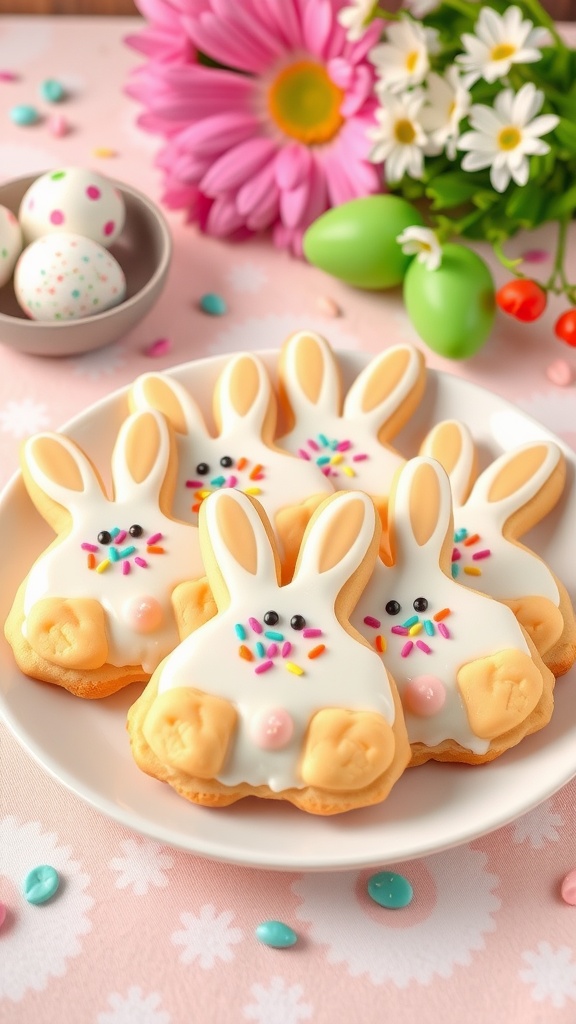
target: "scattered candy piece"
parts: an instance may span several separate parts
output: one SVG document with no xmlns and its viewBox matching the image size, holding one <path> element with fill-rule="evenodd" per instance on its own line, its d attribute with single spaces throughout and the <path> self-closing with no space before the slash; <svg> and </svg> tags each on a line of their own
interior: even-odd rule
<svg viewBox="0 0 576 1024">
<path fill-rule="evenodd" d="M 117 156 L 117 151 L 111 148 L 105 147 L 98 147 L 92 150 L 92 156 L 98 158 L 107 159 L 112 158 Z"/>
<path fill-rule="evenodd" d="M 56 892 L 59 886 L 59 876 L 56 870 L 52 867 L 48 865 L 40 865 L 29 872 L 25 879 L 23 889 L 23 894 L 28 902 L 35 905 L 44 903 L 52 897 Z"/>
<path fill-rule="evenodd" d="M 568 904 L 572 906 L 576 906 L 576 869 L 572 869 L 565 877 L 562 883 L 561 890 L 562 899 Z"/>
<path fill-rule="evenodd" d="M 523 261 L 530 263 L 539 263 L 544 262 L 550 258 L 550 252 L 543 249 L 530 249 L 521 254 Z"/>
<path fill-rule="evenodd" d="M 65 97 L 66 93 L 63 85 L 55 79 L 46 79 L 40 84 L 39 91 L 41 98 L 47 102 L 54 103 L 60 102 Z"/>
<path fill-rule="evenodd" d="M 55 137 L 63 137 L 69 133 L 70 129 L 70 125 L 67 119 L 64 115 L 59 114 L 57 115 L 53 115 L 48 119 L 47 124 L 48 131 Z"/>
<path fill-rule="evenodd" d="M 317 301 L 317 307 L 318 311 L 328 317 L 336 318 L 342 315 L 341 307 L 337 304 L 335 300 L 328 296 L 320 296 Z"/>
<path fill-rule="evenodd" d="M 15 125 L 24 126 L 30 126 L 35 124 L 40 120 L 40 116 L 36 108 L 31 105 L 23 104 L 12 107 L 9 112 L 10 119 Z"/>
<path fill-rule="evenodd" d="M 7 908 L 4 903 L 0 902 L 0 929 L 2 926 L 6 918 L 7 914 Z"/>
<path fill-rule="evenodd" d="M 156 340 L 144 349 L 144 355 L 152 358 L 156 358 L 164 355 L 170 350 L 172 342 L 166 338 L 161 338 Z"/>
<path fill-rule="evenodd" d="M 574 374 L 572 368 L 566 360 L 558 359 L 549 364 L 546 370 L 546 375 L 550 381 L 558 386 L 563 387 L 568 386 L 574 379 Z"/>
<path fill-rule="evenodd" d="M 216 293 L 207 293 L 201 296 L 199 304 L 202 311 L 211 316 L 221 316 L 227 313 L 227 305 L 224 299 Z"/>
<path fill-rule="evenodd" d="M 393 909 L 403 908 L 409 904 L 413 897 L 413 890 L 411 885 L 405 877 L 399 874 L 391 872 L 379 872 L 368 879 L 367 887 L 369 896 L 381 906 Z"/>
<path fill-rule="evenodd" d="M 262 923 L 257 926 L 255 934 L 258 940 L 264 944 L 273 948 L 288 948 L 295 945 L 297 941 L 297 935 L 295 931 L 287 925 L 279 921 L 271 920 Z"/>
<path fill-rule="evenodd" d="M 16 73 L 8 70 L 0 70 L 0 81 L 7 82 L 12 82 L 18 80 L 18 77 Z"/>
</svg>

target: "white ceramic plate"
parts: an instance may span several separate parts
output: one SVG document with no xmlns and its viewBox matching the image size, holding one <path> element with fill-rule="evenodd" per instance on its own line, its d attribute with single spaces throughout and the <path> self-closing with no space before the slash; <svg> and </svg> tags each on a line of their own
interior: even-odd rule
<svg viewBox="0 0 576 1024">
<path fill-rule="evenodd" d="M 351 869 L 398 862 L 434 852 L 468 841 L 507 823 L 549 797 L 576 774 L 576 668 L 558 682 L 554 718 L 546 728 L 494 762 L 480 767 L 428 764 L 405 773 L 384 805 L 324 819 L 306 814 L 282 803 L 248 799 L 220 811 L 192 806 L 169 787 L 141 774 L 131 759 L 125 725 L 126 712 L 141 688 L 133 686 L 103 701 L 83 701 L 54 686 L 37 683 L 23 676 L 15 667 L 10 649 L 4 640 L 0 652 L 0 710 L 17 739 L 44 768 L 77 795 L 117 821 L 155 839 L 215 859 L 259 867 L 295 870 Z M 537 438 L 554 438 L 548 431 L 497 396 L 451 375 L 429 371 L 425 398 L 416 416 L 396 441 L 400 451 L 408 457 L 415 454 L 426 430 L 441 418 L 453 417 L 465 420 L 480 443 L 482 467 L 499 452 Z M 20 476 L 14 477 L 0 499 L 0 536 L 4 537 L 0 613 L 5 619 L 16 587 L 52 535 L 29 501 Z M 576 545 L 573 538 L 576 519 L 575 454 L 555 438 L 564 449 L 568 463 L 568 483 L 561 503 L 527 540 L 561 576 L 576 600 Z M 63 428 L 86 449 L 105 475 L 118 426 L 128 411 L 125 389 L 96 404 Z M 224 360 L 220 358 L 187 364 L 172 371 L 203 405 Z M 367 361 L 364 354 L 341 355 L 347 384 Z M 263 354 L 274 374 L 275 355 Z"/>
</svg>

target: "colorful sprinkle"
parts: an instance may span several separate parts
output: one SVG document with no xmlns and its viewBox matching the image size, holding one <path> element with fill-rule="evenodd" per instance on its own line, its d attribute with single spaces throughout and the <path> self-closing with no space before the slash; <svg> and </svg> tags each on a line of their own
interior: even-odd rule
<svg viewBox="0 0 576 1024">
<path fill-rule="evenodd" d="M 421 640 L 417 640 L 416 642 L 416 646 L 426 654 L 430 654 L 431 650 L 430 646 L 423 641 Z"/>
<path fill-rule="evenodd" d="M 375 629 L 380 628 L 381 624 L 380 620 L 372 616 L 365 616 L 363 620 L 364 624 L 370 627 Z"/>
<path fill-rule="evenodd" d="M 81 545 L 82 550 L 93 552 L 97 552 L 99 549 L 98 545 L 95 545 L 84 541 Z"/>
<path fill-rule="evenodd" d="M 453 578 L 456 578 L 459 574 L 459 566 L 456 564 L 452 564 L 451 569 L 451 574 Z"/>
<path fill-rule="evenodd" d="M 111 564 L 109 559 L 104 559 L 96 568 L 96 572 L 101 573 L 103 573 L 110 565 Z"/>
<path fill-rule="evenodd" d="M 110 561 L 115 563 L 120 560 L 120 554 L 116 548 L 110 547 L 109 549 Z"/>
<path fill-rule="evenodd" d="M 295 931 L 287 925 L 280 921 L 270 920 L 259 924 L 255 930 L 256 938 L 265 945 L 277 949 L 289 948 L 295 945 L 297 941 L 297 936 Z"/>
<path fill-rule="evenodd" d="M 424 621 L 424 627 L 425 631 L 428 636 L 435 636 L 435 630 L 433 622 L 429 619 Z"/>
<path fill-rule="evenodd" d="M 128 547 L 121 549 L 118 553 L 120 558 L 127 558 L 131 556 L 137 549 L 134 545 L 129 545 Z"/>
<path fill-rule="evenodd" d="M 321 433 L 317 435 L 322 446 L 327 447 L 328 447 L 330 443 L 327 436 L 325 434 Z"/>
<path fill-rule="evenodd" d="M 265 648 L 263 643 L 259 641 L 258 641 L 255 646 L 256 647 L 256 651 L 259 657 L 264 657 L 265 653 Z"/>
<path fill-rule="evenodd" d="M 202 486 L 202 482 L 197 480 L 187 480 L 184 485 L 188 488 L 195 488 L 193 489 L 199 488 Z"/>
<path fill-rule="evenodd" d="M 49 865 L 41 865 L 32 869 L 27 875 L 24 881 L 23 888 L 23 894 L 27 902 L 36 905 L 42 904 L 50 899 L 57 892 L 59 885 L 59 875 L 55 868 Z"/>
<path fill-rule="evenodd" d="M 260 634 L 263 632 L 262 626 L 258 620 L 253 617 L 249 617 L 248 621 L 251 628 L 255 633 Z"/>
<path fill-rule="evenodd" d="M 240 623 L 236 623 L 234 627 L 235 633 L 237 638 L 241 640 L 246 639 L 246 631 L 244 626 Z"/>
<path fill-rule="evenodd" d="M 490 549 L 484 549 L 477 552 L 472 555 L 473 560 L 478 560 L 486 558 L 492 555 Z"/>
<path fill-rule="evenodd" d="M 461 528 L 455 532 L 454 537 L 454 542 L 457 543 L 461 542 L 466 539 L 468 535 L 468 531 L 464 528 Z"/>
<path fill-rule="evenodd" d="M 268 639 L 281 642 L 285 639 L 283 634 L 277 631 L 269 630 L 264 631 L 264 636 Z"/>
<path fill-rule="evenodd" d="M 241 645 L 239 648 L 239 654 L 242 659 L 249 661 L 253 661 L 253 655 L 247 646 Z"/>
<path fill-rule="evenodd" d="M 443 637 L 446 638 L 450 638 L 450 633 L 448 629 L 444 623 L 441 621 L 438 625 L 438 630 Z"/>
<path fill-rule="evenodd" d="M 248 463 L 248 460 L 244 457 L 242 457 L 238 460 L 237 465 L 237 469 L 240 471 L 244 469 Z"/>
<path fill-rule="evenodd" d="M 337 443 L 337 450 L 341 452 L 348 451 L 352 446 L 352 442 L 349 440 L 344 440 Z"/>
<path fill-rule="evenodd" d="M 403 626 L 398 625 L 391 628 L 391 632 L 397 635 L 407 636 L 409 632 L 408 629 Z"/>
<path fill-rule="evenodd" d="M 66 94 L 64 86 L 58 81 L 54 79 L 45 79 L 40 85 L 39 89 L 40 97 L 47 102 L 56 103 L 64 99 Z"/>
<path fill-rule="evenodd" d="M 452 561 L 456 561 L 460 559 L 461 558 L 461 554 L 458 548 L 454 548 L 452 554 Z"/>
<path fill-rule="evenodd" d="M 226 314 L 228 310 L 227 305 L 223 297 L 216 293 L 204 293 L 199 300 L 199 306 L 202 311 L 208 315 L 213 316 L 221 316 Z"/>
<path fill-rule="evenodd" d="M 576 906 L 576 869 L 572 869 L 564 878 L 561 887 L 561 896 L 565 903 L 572 906 Z"/>
<path fill-rule="evenodd" d="M 355 477 L 356 475 L 354 471 L 351 467 L 347 466 L 343 466 L 342 468 L 342 472 L 349 477 Z"/>
<path fill-rule="evenodd" d="M 393 872 L 380 872 L 368 878 L 367 890 L 371 899 L 381 906 L 391 909 L 400 909 L 409 905 L 413 898 L 413 889 L 409 881 L 403 876 Z"/>
<path fill-rule="evenodd" d="M 440 622 L 451 614 L 451 609 L 445 608 L 437 612 L 433 617 L 435 622 Z"/>
<path fill-rule="evenodd" d="M 0 70 L 0 81 L 7 82 L 13 82 L 18 80 L 18 76 L 15 72 L 8 70 Z"/>
<path fill-rule="evenodd" d="M 261 494 L 262 493 L 260 488 L 256 487 L 245 488 L 244 493 L 251 496 L 257 496 Z"/>
<path fill-rule="evenodd" d="M 281 654 L 283 658 L 288 657 L 292 650 L 292 645 L 290 641 L 285 641 L 282 647 Z"/>
<path fill-rule="evenodd" d="M 278 653 L 278 645 L 274 642 L 268 646 L 266 653 L 268 658 L 274 658 Z"/>
<path fill-rule="evenodd" d="M 330 463 L 331 459 L 331 457 L 326 455 L 322 456 L 319 456 L 316 461 L 317 465 L 320 466 L 326 466 Z"/>
<path fill-rule="evenodd" d="M 116 539 L 120 533 L 120 528 L 118 527 L 114 527 L 110 532 L 111 538 Z"/>
<path fill-rule="evenodd" d="M 318 637 L 322 635 L 322 629 L 308 627 L 303 629 L 302 634 L 303 638 L 314 638 Z"/>
<path fill-rule="evenodd" d="M 419 619 L 417 615 L 413 615 L 402 623 L 403 628 L 409 628 L 415 624 L 418 623 Z"/>
<path fill-rule="evenodd" d="M 148 564 L 146 560 L 139 556 L 137 556 L 133 559 L 138 566 L 146 568 L 148 567 Z"/>
<path fill-rule="evenodd" d="M 226 487 L 235 488 L 238 482 L 238 478 L 234 475 L 232 475 L 227 479 L 226 483 Z"/>
<path fill-rule="evenodd" d="M 95 568 L 96 564 L 96 558 L 94 553 L 90 552 L 87 556 L 87 565 L 88 569 L 92 569 Z"/>
<path fill-rule="evenodd" d="M 363 461 L 368 459 L 368 455 L 364 453 L 360 453 L 358 454 L 357 454 L 352 457 L 352 461 L 356 462 Z"/>
<path fill-rule="evenodd" d="M 320 644 L 311 649 L 308 653 L 308 658 L 312 660 L 317 658 L 324 652 L 326 648 L 324 644 Z"/>
<path fill-rule="evenodd" d="M 319 446 L 314 439 L 309 439 L 307 443 L 310 448 L 314 451 L 319 451 Z"/>
<path fill-rule="evenodd" d="M 201 501 L 208 497 L 211 493 L 210 490 L 204 489 L 198 491 L 195 496 Z M 224 478 L 220 478 L 223 480 L 224 482 Z"/>
<path fill-rule="evenodd" d="M 401 650 L 401 656 L 404 658 L 408 656 L 411 652 L 414 646 L 413 641 L 407 641 L 404 645 Z"/>
<path fill-rule="evenodd" d="M 465 574 L 472 576 L 478 576 L 483 575 L 481 571 L 478 567 L 470 566 L 466 566 L 463 570 Z"/>
<path fill-rule="evenodd" d="M 341 464 L 344 460 L 344 455 L 338 452 L 330 458 L 330 465 L 337 465 Z"/>
<path fill-rule="evenodd" d="M 163 535 L 161 532 L 157 532 L 150 537 L 148 541 L 149 546 L 150 545 L 154 545 L 158 543 L 157 542 L 163 539 Z"/>
<path fill-rule="evenodd" d="M 226 479 L 222 474 L 210 480 L 210 485 L 217 487 L 222 487 L 226 483 Z M 203 492 L 203 496 L 207 497 L 209 492 Z"/>
<path fill-rule="evenodd" d="M 109 147 L 97 147 L 92 150 L 92 155 L 97 158 L 105 159 L 109 159 L 113 158 L 117 156 L 117 151 Z"/>
<path fill-rule="evenodd" d="M 286 669 L 291 673 L 300 676 L 304 674 L 304 670 L 298 665 L 290 661 L 286 661 L 285 664 Z"/>
<path fill-rule="evenodd" d="M 125 530 L 120 530 L 114 537 L 114 543 L 118 544 L 123 542 L 127 535 L 127 531 Z"/>
<path fill-rule="evenodd" d="M 158 358 L 168 353 L 172 346 L 172 342 L 167 338 L 160 338 L 155 340 L 143 349 L 143 354 L 148 357 L 153 358 Z"/>
<path fill-rule="evenodd" d="M 481 539 L 479 534 L 477 533 L 467 537 L 464 541 L 464 546 L 470 546 L 476 543 Z"/>
<path fill-rule="evenodd" d="M 122 571 L 123 575 L 128 575 L 130 572 L 130 565 L 129 561 L 125 560 L 122 564 Z"/>
<path fill-rule="evenodd" d="M 421 622 L 417 622 L 409 628 L 409 635 L 412 636 L 417 635 L 421 632 L 423 628 L 423 624 Z"/>
<path fill-rule="evenodd" d="M 385 652 L 387 648 L 386 638 L 380 634 L 375 637 L 375 647 L 378 652 L 381 653 Z"/>
<path fill-rule="evenodd" d="M 297 451 L 298 456 L 307 461 L 310 461 L 310 455 L 303 449 L 298 449 L 298 453 Z"/>
<path fill-rule="evenodd" d="M 264 673 L 273 667 L 273 660 L 268 660 L 261 663 L 256 666 L 254 670 L 256 674 L 260 674 Z"/>
<path fill-rule="evenodd" d="M 164 548 L 162 546 L 149 544 L 146 549 L 147 553 L 156 554 L 162 554 L 166 553 Z"/>
</svg>

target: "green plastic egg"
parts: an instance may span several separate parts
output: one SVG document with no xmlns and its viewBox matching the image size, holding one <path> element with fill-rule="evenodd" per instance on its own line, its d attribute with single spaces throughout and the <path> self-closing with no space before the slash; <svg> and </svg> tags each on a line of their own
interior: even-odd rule
<svg viewBox="0 0 576 1024">
<path fill-rule="evenodd" d="M 469 248 L 453 243 L 447 243 L 442 248 L 442 261 L 437 270 L 430 270 L 416 259 L 412 261 L 404 280 L 404 301 L 409 318 L 420 336 L 432 350 L 443 356 L 454 359 L 462 359 L 472 356 L 486 341 L 492 328 L 495 315 L 495 291 L 491 272 L 482 258 Z"/>
<path fill-rule="evenodd" d="M 305 233 L 303 242 L 304 252 L 309 262 L 337 278 L 357 287 L 367 289 L 385 289 L 401 284 L 412 257 L 404 254 L 396 238 L 407 226 L 424 224 L 419 211 L 404 199 L 391 195 L 377 195 L 352 200 L 328 211 L 317 219 Z"/>
</svg>

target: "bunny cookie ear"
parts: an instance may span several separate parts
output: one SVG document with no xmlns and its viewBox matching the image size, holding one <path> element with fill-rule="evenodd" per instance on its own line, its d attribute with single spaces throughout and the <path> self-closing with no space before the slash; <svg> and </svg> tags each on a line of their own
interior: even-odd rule
<svg viewBox="0 0 576 1024">
<path fill-rule="evenodd" d="M 368 424 L 380 442 L 384 443 L 396 435 L 412 414 L 423 396 L 425 385 L 425 365 L 423 355 L 411 345 L 397 345 L 386 350 L 368 364 L 355 380 L 345 399 L 343 413 L 348 418 L 363 421 Z"/>
<path fill-rule="evenodd" d="M 559 447 L 552 442 L 537 441 L 503 454 L 482 473 L 476 482 L 466 505 L 484 504 L 490 508 L 502 526 L 518 512 L 514 525 L 514 537 L 520 536 L 541 520 L 554 507 L 562 492 L 565 481 L 565 460 Z"/>
<path fill-rule="evenodd" d="M 337 361 L 327 341 L 319 335 L 312 332 L 302 331 L 289 337 L 282 347 L 279 366 L 279 389 L 281 402 L 286 409 L 288 418 L 292 423 L 302 416 L 308 417 L 311 412 L 329 414 L 336 416 L 340 414 L 342 398 L 341 376 Z"/>
<path fill-rule="evenodd" d="M 390 548 L 394 563 L 408 564 L 413 554 L 422 567 L 444 565 L 445 546 L 452 543 L 452 500 L 448 476 L 442 466 L 435 460 L 425 457 L 417 457 L 409 461 L 397 475 L 391 496 L 389 510 Z"/>
<path fill-rule="evenodd" d="M 267 588 L 279 586 L 280 566 L 272 531 L 263 512 L 259 513 L 255 502 L 241 492 L 231 489 L 213 492 L 201 505 L 199 519 L 201 549 L 209 582 L 220 610 L 233 600 L 246 599 L 247 594 L 257 592 L 265 593 Z"/>
<path fill-rule="evenodd" d="M 156 373 L 147 373 L 138 377 L 131 388 L 129 397 L 130 407 L 134 410 L 157 410 L 165 416 L 177 434 L 207 436 L 206 424 L 199 408 L 186 389 L 176 380 L 167 375 Z"/>
<path fill-rule="evenodd" d="M 118 435 L 112 456 L 112 470 L 115 500 L 121 502 L 132 500 L 140 501 L 143 487 L 153 497 L 159 498 L 163 483 L 167 475 L 170 455 L 170 438 L 169 429 L 163 415 L 153 410 L 135 412 L 124 421 Z"/>
<path fill-rule="evenodd" d="M 240 353 L 227 363 L 217 382 L 214 395 L 214 416 L 221 435 L 233 435 L 240 426 L 248 426 L 268 444 L 272 443 L 276 424 L 276 402 L 269 376 L 261 360 L 249 353 Z"/>
<path fill-rule="evenodd" d="M 420 455 L 436 459 L 447 472 L 450 482 L 454 507 L 458 507 L 464 504 L 477 474 L 477 458 L 475 446 L 471 433 L 465 424 L 456 420 L 445 420 L 434 426 L 426 436 L 420 448 Z"/>
<path fill-rule="evenodd" d="M 37 434 L 27 440 L 22 449 L 22 468 L 27 488 L 34 503 L 44 517 L 58 533 L 69 512 L 73 515 L 95 500 L 101 501 L 105 493 L 101 480 L 92 464 L 80 448 L 69 438 L 53 433 Z M 47 496 L 52 501 L 48 504 L 44 501 Z"/>
</svg>

